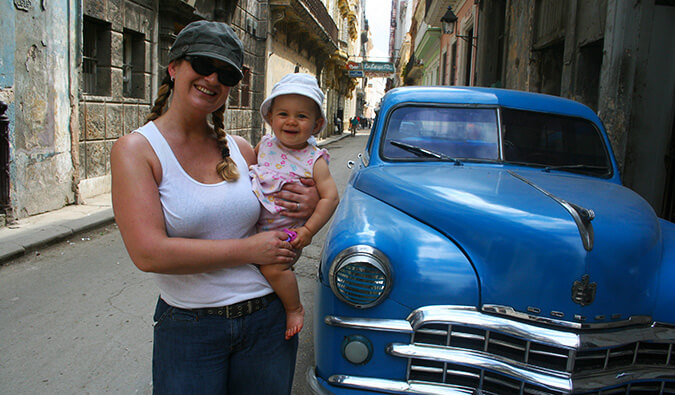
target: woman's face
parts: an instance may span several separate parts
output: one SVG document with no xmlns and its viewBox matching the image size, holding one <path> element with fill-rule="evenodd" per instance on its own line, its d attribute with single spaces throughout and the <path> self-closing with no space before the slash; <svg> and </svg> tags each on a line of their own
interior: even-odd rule
<svg viewBox="0 0 675 395">
<path fill-rule="evenodd" d="M 225 104 L 231 87 L 226 86 L 219 82 L 217 72 L 204 76 L 194 71 L 189 61 L 184 59 L 180 59 L 173 62 L 169 65 L 169 73 L 174 79 L 174 95 L 172 105 L 187 106 L 203 111 L 206 114 L 212 113 Z M 225 63 L 214 59 L 212 59 L 216 67 L 225 67 Z"/>
</svg>

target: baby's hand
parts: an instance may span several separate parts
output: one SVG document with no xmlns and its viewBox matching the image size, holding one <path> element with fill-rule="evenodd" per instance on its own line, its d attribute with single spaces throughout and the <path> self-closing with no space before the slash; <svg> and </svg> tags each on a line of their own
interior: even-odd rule
<svg viewBox="0 0 675 395">
<path fill-rule="evenodd" d="M 312 240 L 312 234 L 307 228 L 303 226 L 304 227 L 290 229 L 297 233 L 297 237 L 290 243 L 294 249 L 301 249 L 310 244 Z"/>
</svg>

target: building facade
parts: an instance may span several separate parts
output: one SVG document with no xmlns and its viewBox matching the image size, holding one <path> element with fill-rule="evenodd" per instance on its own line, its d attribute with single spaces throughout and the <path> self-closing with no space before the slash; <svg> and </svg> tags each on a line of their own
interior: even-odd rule
<svg viewBox="0 0 675 395">
<path fill-rule="evenodd" d="M 309 73 L 316 76 L 325 94 L 324 110 L 328 119 L 327 124 L 320 137 L 325 137 L 342 131 L 340 127 L 354 110 L 354 102 L 351 98 L 356 82 L 347 75 L 347 63 L 350 55 L 354 54 L 358 47 L 358 41 L 361 22 L 360 13 L 360 2 L 354 0 L 290 0 L 288 1 L 270 1 L 270 9 L 269 28 L 272 33 L 267 44 L 266 69 L 266 94 L 270 93 L 273 86 L 286 74 L 297 72 Z"/>
<path fill-rule="evenodd" d="M 180 30 L 190 22 L 202 19 L 222 21 L 230 24 L 244 44 L 244 78 L 239 85 L 231 90 L 227 105 L 225 126 L 229 133 L 238 134 L 256 145 L 265 129 L 258 108 L 275 83 L 286 73 L 300 71 L 316 75 L 327 96 L 325 112 L 332 115 L 353 105 L 352 93 L 356 82 L 347 76 L 345 65 L 350 52 L 357 48 L 361 19 L 356 17 L 361 2 L 354 0 L 56 0 L 51 2 L 19 1 L 0 3 L 3 22 L 0 29 L 3 39 L 0 49 L 0 100 L 8 105 L 5 115 L 9 122 L 9 130 L 3 141 L 9 154 L 0 166 L 1 196 L 7 196 L 0 204 L 10 220 L 57 209 L 69 204 L 85 202 L 86 198 L 110 191 L 109 151 L 116 139 L 142 125 L 150 109 L 168 62 L 168 51 Z M 336 132 L 333 128 L 326 128 L 325 134 Z"/>
</svg>

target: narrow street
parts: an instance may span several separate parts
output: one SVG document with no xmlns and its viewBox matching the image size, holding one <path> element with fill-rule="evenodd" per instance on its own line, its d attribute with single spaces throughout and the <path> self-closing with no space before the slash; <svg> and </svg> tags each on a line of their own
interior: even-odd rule
<svg viewBox="0 0 675 395">
<path fill-rule="evenodd" d="M 115 224 L 74 237 L 70 240 L 30 254 L 0 267 L 0 394 L 74 393 L 151 393 L 152 314 L 158 293 L 150 275 L 140 272 L 130 261 Z M 306 394 L 305 372 L 313 363 L 312 327 L 313 291 L 321 248 L 327 231 L 324 227 L 297 263 L 295 272 L 300 285 L 301 297 L 306 310 L 305 325 L 301 335 L 293 394 Z M 361 130 L 356 137 L 348 137 L 326 146 L 331 155 L 330 168 L 341 192 L 350 173 L 345 164 L 363 150 L 368 130 Z"/>
</svg>

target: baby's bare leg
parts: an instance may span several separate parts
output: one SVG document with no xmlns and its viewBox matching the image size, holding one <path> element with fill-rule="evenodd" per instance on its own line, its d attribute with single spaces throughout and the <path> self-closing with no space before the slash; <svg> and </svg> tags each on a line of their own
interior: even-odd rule
<svg viewBox="0 0 675 395">
<path fill-rule="evenodd" d="M 285 338 L 289 339 L 299 332 L 302 328 L 304 323 L 304 309 L 300 301 L 298 285 L 294 274 L 288 265 L 278 264 L 272 264 L 268 265 L 260 265 L 261 272 L 270 284 L 280 299 L 286 312 L 286 320 L 287 318 Z"/>
</svg>

